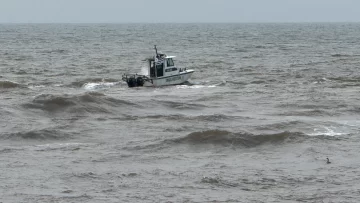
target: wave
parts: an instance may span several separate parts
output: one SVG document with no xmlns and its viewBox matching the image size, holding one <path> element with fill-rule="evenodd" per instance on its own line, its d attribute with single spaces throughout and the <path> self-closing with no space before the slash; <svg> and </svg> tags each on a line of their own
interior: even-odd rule
<svg viewBox="0 0 360 203">
<path fill-rule="evenodd" d="M 232 51 L 236 53 L 246 53 L 251 51 L 249 49 L 239 48 L 234 48 Z"/>
<path fill-rule="evenodd" d="M 222 114 L 213 114 L 211 115 L 203 115 L 190 118 L 191 119 L 193 120 L 206 121 L 218 122 L 219 121 L 230 120 L 236 118 L 233 116 L 229 116 Z"/>
<path fill-rule="evenodd" d="M 145 115 L 141 116 L 127 115 L 121 119 L 124 120 L 130 120 L 149 119 L 160 119 L 168 121 L 195 121 L 202 122 L 200 121 L 217 122 L 222 122 L 227 120 L 242 119 L 248 119 L 247 117 L 235 116 L 230 116 L 222 114 L 201 115 L 197 116 L 188 116 L 179 114 L 165 115 L 155 114 L 157 115 Z"/>
<path fill-rule="evenodd" d="M 356 76 L 354 77 L 333 77 L 329 78 L 330 80 L 338 82 L 342 82 L 353 83 L 360 83 L 360 77 Z"/>
<path fill-rule="evenodd" d="M 10 81 L 0 81 L 0 89 L 16 88 L 21 87 L 22 87 L 22 85 L 18 83 Z"/>
<path fill-rule="evenodd" d="M 344 135 L 344 133 L 334 133 L 333 131 L 329 132 L 318 132 L 311 134 L 307 134 L 300 132 L 296 132 L 284 131 L 279 133 L 265 134 L 255 134 L 239 132 L 240 133 L 235 133 L 223 130 L 216 130 L 197 131 L 189 134 L 184 137 L 178 138 L 171 140 L 167 140 L 166 142 L 171 142 L 179 144 L 202 144 L 225 145 L 239 146 L 250 147 L 254 147 L 265 144 L 272 144 L 295 143 L 302 142 L 306 140 L 314 139 L 325 140 L 325 139 L 338 140 L 337 135 Z"/>
<path fill-rule="evenodd" d="M 31 109 L 41 109 L 41 110 L 54 112 L 65 111 L 71 113 L 110 113 L 114 111 L 110 107 L 134 106 L 138 107 L 138 104 L 105 96 L 103 93 L 95 92 L 89 92 L 79 95 L 69 95 L 65 94 L 61 95 L 43 94 L 36 96 L 32 102 L 23 105 L 23 107 Z"/>
<path fill-rule="evenodd" d="M 349 133 L 339 132 L 337 132 L 333 129 L 329 127 L 324 127 L 324 129 L 314 129 L 314 133 L 310 133 L 307 135 L 312 136 L 329 136 L 333 137 L 338 136 L 349 135 Z"/>
<path fill-rule="evenodd" d="M 109 88 L 118 84 L 120 83 L 118 82 L 100 82 L 98 83 L 87 83 L 83 85 L 83 88 L 87 90 L 93 90 L 100 89 Z"/>
<path fill-rule="evenodd" d="M 14 73 L 14 74 L 19 75 L 25 75 L 29 73 L 24 70 L 19 70 L 15 72 Z"/>
<path fill-rule="evenodd" d="M 180 109 L 184 110 L 185 109 L 201 109 L 207 107 L 206 105 L 193 103 L 176 102 L 174 101 L 154 101 L 156 100 L 152 101 L 158 105 L 160 105 L 158 104 L 171 108 L 176 109 Z"/>
<path fill-rule="evenodd" d="M 305 142 L 313 142 L 315 141 L 324 142 L 324 140 L 341 140 L 342 138 L 336 135 L 344 135 L 338 133 L 329 135 L 329 133 L 323 133 L 319 132 L 311 134 L 307 134 L 300 132 L 295 132 L 285 131 L 277 133 L 261 134 L 253 134 L 244 132 L 240 132 L 234 133 L 226 130 L 212 129 L 214 130 L 197 131 L 190 133 L 185 136 L 177 138 L 171 138 L 160 141 L 158 141 L 147 143 L 135 143 L 131 143 L 122 149 L 129 150 L 161 150 L 178 146 L 185 145 L 190 145 L 199 147 L 202 146 L 206 147 L 210 145 L 218 147 L 225 147 L 248 148 L 255 148 L 264 145 L 278 145 L 295 144 Z M 181 130 L 176 132 L 183 131 Z"/>
<path fill-rule="evenodd" d="M 66 54 L 70 52 L 68 50 L 60 49 L 52 49 L 50 50 L 45 50 L 40 52 L 40 53 L 49 54 L 55 53 L 56 54 Z"/>
<path fill-rule="evenodd" d="M 289 65 L 291 67 L 298 67 L 305 68 L 309 66 L 319 66 L 317 65 L 327 64 L 331 62 L 330 60 L 324 60 L 322 61 L 307 61 L 295 62 Z"/>
<path fill-rule="evenodd" d="M 330 56 L 335 57 L 356 57 L 360 56 L 360 55 L 346 54 L 333 54 Z"/>
<path fill-rule="evenodd" d="M 233 133 L 228 131 L 220 130 L 209 130 L 196 132 L 191 133 L 184 137 L 171 140 L 175 143 L 186 144 L 202 144 L 225 145 L 239 146 L 250 147 L 255 147 L 266 143 L 270 143 L 274 144 L 278 143 L 282 143 L 289 139 L 296 139 L 306 136 L 302 133 L 292 132 L 285 132 L 274 134 L 260 135 L 256 135 L 245 133 Z"/>
<path fill-rule="evenodd" d="M 76 151 L 82 149 L 80 148 L 92 147 L 93 144 L 83 143 L 51 143 L 49 144 L 45 144 L 32 146 L 31 149 L 35 150 L 36 151 L 52 151 L 56 150 L 67 151 Z"/>
<path fill-rule="evenodd" d="M 304 138 L 305 136 L 304 134 L 300 133 L 282 132 L 282 133 L 263 135 L 256 135 L 245 133 L 234 133 L 227 131 L 214 129 L 216 130 L 197 131 L 189 134 L 183 137 L 178 138 L 166 139 L 162 141 L 143 145 L 127 146 L 123 149 L 128 150 L 161 150 L 165 148 L 169 148 L 180 145 L 194 145 L 198 146 L 203 145 L 210 145 L 222 147 L 228 147 L 251 148 L 256 147 L 267 143 L 270 144 L 281 144 L 288 141 Z"/>
<path fill-rule="evenodd" d="M 0 136 L 4 139 L 18 140 L 20 139 L 33 140 L 56 140 L 67 139 L 71 137 L 71 135 L 67 133 L 62 132 L 54 129 L 39 129 L 41 130 L 36 130 L 26 131 L 22 132 L 8 133 L 3 136 Z"/>
<path fill-rule="evenodd" d="M 176 88 L 179 89 L 192 89 L 207 88 L 213 88 L 219 85 L 197 85 L 188 83 L 188 84 L 177 85 Z"/>
<path fill-rule="evenodd" d="M 333 88 L 343 88 L 352 87 L 356 87 L 360 86 L 360 77 L 358 76 L 340 76 L 338 77 L 329 77 L 328 80 L 332 82 L 330 86 L 328 87 Z"/>
<path fill-rule="evenodd" d="M 241 86 L 249 84 L 248 83 L 248 82 L 236 80 L 228 80 L 225 82 L 229 84 Z"/>
<path fill-rule="evenodd" d="M 290 111 L 277 114 L 277 115 L 282 116 L 307 116 L 311 117 L 316 116 L 333 116 L 339 114 L 332 111 L 329 111 L 317 109 L 312 109 L 310 110 L 306 110 Z"/>
<path fill-rule="evenodd" d="M 72 87 L 76 87 L 80 88 L 81 87 L 85 88 L 88 84 L 94 84 L 115 83 L 119 83 L 119 80 L 117 79 L 112 79 L 96 78 L 88 78 L 73 82 L 68 86 Z"/>
<path fill-rule="evenodd" d="M 198 99 L 196 99 L 196 101 L 203 102 L 214 100 L 220 100 L 224 98 L 225 96 L 226 95 L 216 94 L 212 94 L 210 95 L 206 95 Z"/>
<path fill-rule="evenodd" d="M 17 55 L 19 56 L 8 57 L 9 60 L 20 61 L 29 61 L 34 58 L 32 56 L 24 55 Z"/>
<path fill-rule="evenodd" d="M 338 107 L 338 104 L 330 103 L 317 104 L 307 103 L 300 104 L 298 103 L 285 103 L 281 104 L 275 105 L 280 108 L 296 109 L 299 111 L 296 111 L 300 114 L 301 114 L 299 110 L 301 109 L 305 109 L 309 110 L 308 112 L 304 112 L 305 114 L 307 113 L 312 114 L 310 113 L 315 113 L 315 114 L 320 112 L 320 113 L 324 112 L 324 108 L 326 110 L 333 110 L 333 108 Z M 295 114 L 296 116 L 296 112 L 294 112 Z"/>
</svg>

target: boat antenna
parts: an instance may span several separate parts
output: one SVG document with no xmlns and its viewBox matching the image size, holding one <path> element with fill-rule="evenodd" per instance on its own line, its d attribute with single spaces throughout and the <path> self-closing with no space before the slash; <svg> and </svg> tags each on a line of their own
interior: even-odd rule
<svg viewBox="0 0 360 203">
<path fill-rule="evenodd" d="M 157 48 L 155 44 L 154 47 L 156 52 L 156 56 L 158 56 Z"/>
</svg>

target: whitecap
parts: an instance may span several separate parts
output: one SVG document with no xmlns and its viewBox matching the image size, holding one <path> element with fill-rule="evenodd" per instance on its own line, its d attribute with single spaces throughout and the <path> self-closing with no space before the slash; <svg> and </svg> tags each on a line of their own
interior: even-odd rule
<svg viewBox="0 0 360 203">
<path fill-rule="evenodd" d="M 101 82 L 99 83 L 87 83 L 83 85 L 83 88 L 86 90 L 91 90 L 102 89 L 109 88 L 118 84 L 120 83 L 116 82 Z"/>
<path fill-rule="evenodd" d="M 334 130 L 328 127 L 324 127 L 324 129 L 314 129 L 314 133 L 310 133 L 307 135 L 312 136 L 337 136 L 348 135 L 348 133 L 341 132 L 337 132 Z"/>
<path fill-rule="evenodd" d="M 37 89 L 44 88 L 47 86 L 43 85 L 31 85 L 27 87 L 30 89 Z"/>
<path fill-rule="evenodd" d="M 190 85 L 192 86 L 184 85 L 177 85 L 176 88 L 181 89 L 191 89 L 206 88 L 213 88 L 217 86 L 215 85 Z"/>
<path fill-rule="evenodd" d="M 79 148 L 80 147 L 87 147 L 90 145 L 87 143 L 54 143 L 50 144 L 45 144 L 32 146 L 31 149 L 35 151 L 41 151 L 58 150 L 65 150 L 63 149 L 70 150 L 75 150 Z"/>
</svg>

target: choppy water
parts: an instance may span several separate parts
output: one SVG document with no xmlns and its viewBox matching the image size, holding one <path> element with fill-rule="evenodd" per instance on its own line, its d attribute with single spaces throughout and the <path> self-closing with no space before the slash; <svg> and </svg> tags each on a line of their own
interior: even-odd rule
<svg viewBox="0 0 360 203">
<path fill-rule="evenodd" d="M 360 202 L 360 196 L 360 132 L 360 42 L 360 23 L 323 24 L 84 24 L 0 24 L 0 102 L 0 202 Z M 129 88 L 121 79 L 122 74 L 128 72 L 143 72 L 146 64 L 142 60 L 152 54 L 154 43 L 165 53 L 178 56 L 175 62 L 180 67 L 192 68 L 196 71 L 189 84 L 159 88 Z M 331 164 L 326 164 L 326 157 L 330 158 Z"/>
</svg>

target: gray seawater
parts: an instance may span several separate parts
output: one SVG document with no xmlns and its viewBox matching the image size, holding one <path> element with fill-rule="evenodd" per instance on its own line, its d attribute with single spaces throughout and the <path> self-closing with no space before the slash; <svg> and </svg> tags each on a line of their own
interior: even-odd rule
<svg viewBox="0 0 360 203">
<path fill-rule="evenodd" d="M 0 24 L 0 202 L 322 202 L 360 202 L 360 114 L 360 23 L 300 23 L 295 24 Z M 155 43 L 163 53 L 177 56 L 175 63 L 179 66 L 196 70 L 189 84 L 157 88 L 129 88 L 121 79 L 122 73 L 133 72 L 143 73 L 146 64 L 143 60 L 153 54 Z M 326 164 L 327 156 L 332 163 Z"/>
</svg>

